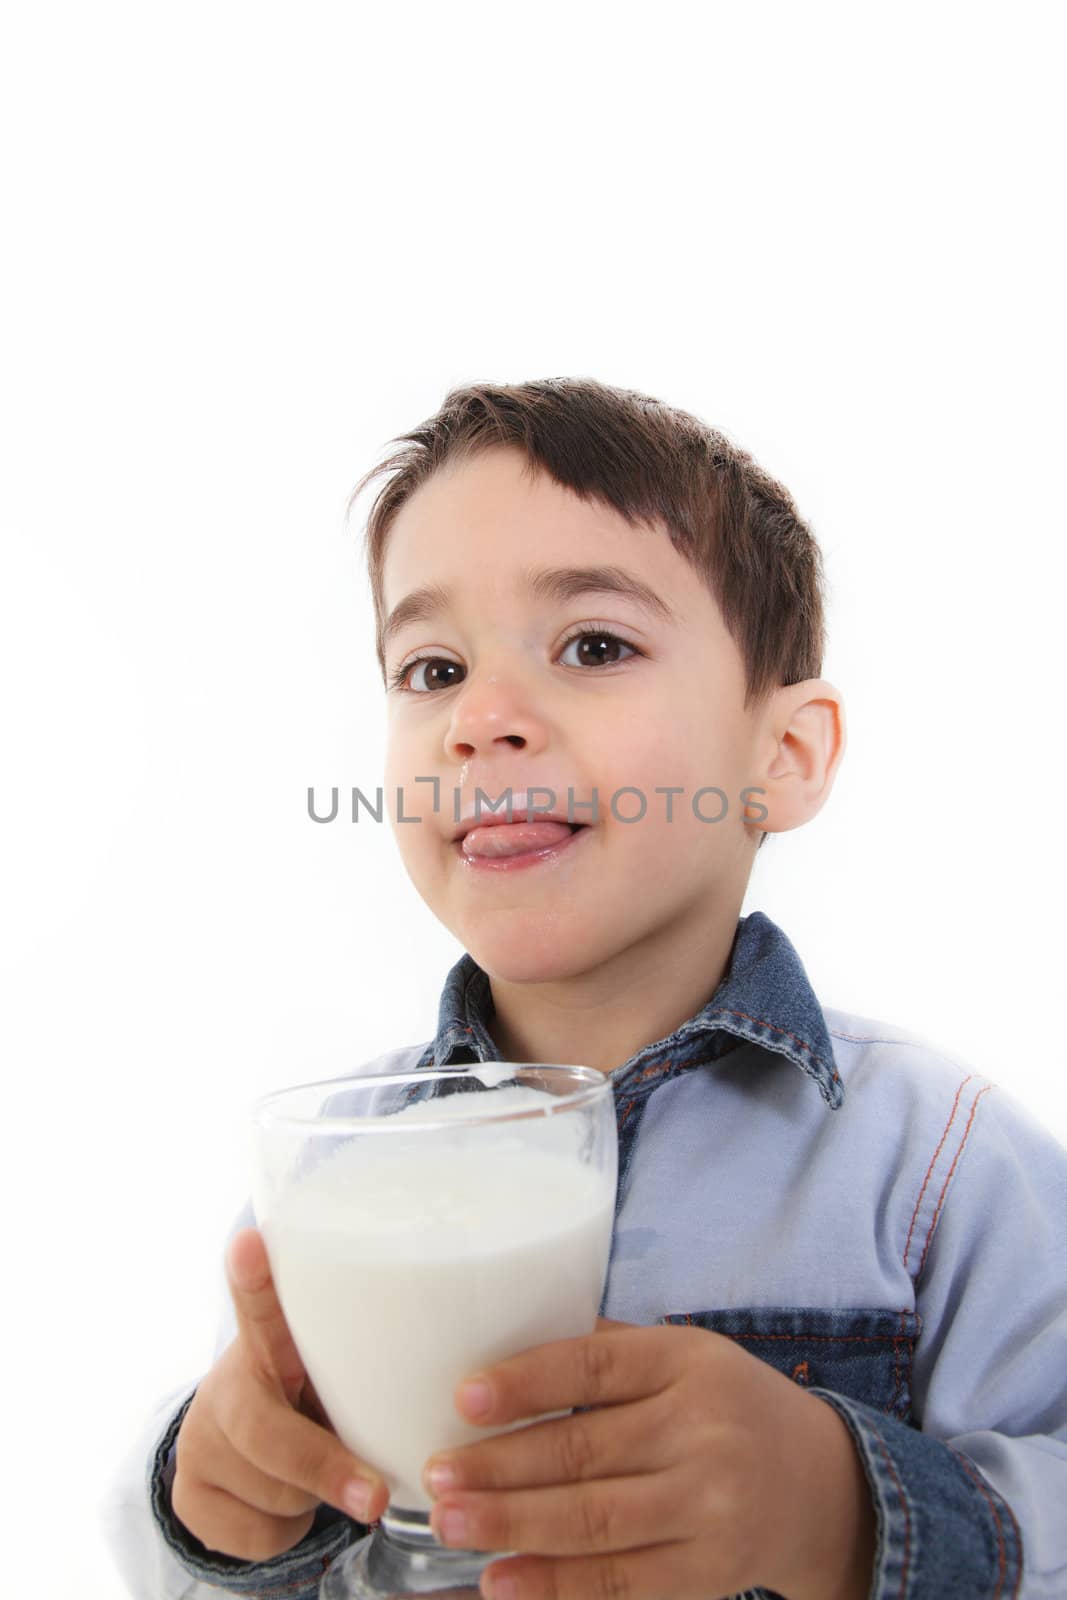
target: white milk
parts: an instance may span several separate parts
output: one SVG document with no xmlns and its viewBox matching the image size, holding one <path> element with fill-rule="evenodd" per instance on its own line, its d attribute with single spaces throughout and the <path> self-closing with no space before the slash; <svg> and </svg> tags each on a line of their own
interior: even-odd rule
<svg viewBox="0 0 1067 1600">
<path fill-rule="evenodd" d="M 534 1345 L 593 1332 L 605 1280 L 613 1222 L 616 1174 L 596 1172 L 578 1158 L 577 1141 L 591 1133 L 587 1116 L 558 1114 L 520 1122 L 358 1136 L 342 1144 L 273 1202 L 262 1226 L 281 1303 L 301 1356 L 340 1439 L 386 1478 L 393 1506 L 429 1512 L 433 1502 L 421 1485 L 421 1471 L 430 1454 L 518 1426 L 480 1428 L 461 1420 L 452 1397 L 461 1379 Z M 453 1095 L 407 1107 L 390 1122 L 471 1117 L 471 1095 Z M 549 1103 L 552 1097 L 526 1087 L 494 1090 L 493 1112 Z"/>
</svg>

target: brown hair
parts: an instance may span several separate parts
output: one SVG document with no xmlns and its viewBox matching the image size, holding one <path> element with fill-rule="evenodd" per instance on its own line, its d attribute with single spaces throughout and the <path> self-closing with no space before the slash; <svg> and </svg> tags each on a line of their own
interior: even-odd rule
<svg viewBox="0 0 1067 1600">
<path fill-rule="evenodd" d="M 403 446 L 366 473 L 350 496 L 349 509 L 370 481 L 387 471 L 394 474 L 380 490 L 369 512 L 364 542 L 376 622 L 376 655 L 384 678 L 382 575 L 388 532 L 401 506 L 436 470 L 496 446 L 517 446 L 525 452 L 531 471 L 542 470 L 583 499 L 603 502 L 631 523 L 659 521 L 712 594 L 743 659 L 746 681 L 745 709 L 777 688 L 820 676 L 825 641 L 821 550 L 786 489 L 722 434 L 691 415 L 644 394 L 584 378 L 552 378 L 511 385 L 475 383 L 449 391 L 436 415 L 390 442 Z"/>
<path fill-rule="evenodd" d="M 403 446 L 360 478 L 348 506 L 383 472 L 394 473 L 371 506 L 363 542 L 373 595 L 378 663 L 384 677 L 382 578 L 389 530 L 400 507 L 439 468 L 500 445 L 519 445 L 530 462 L 583 499 L 599 499 L 631 523 L 659 521 L 715 598 L 745 664 L 745 709 L 779 686 L 819 677 L 825 645 L 821 552 L 788 492 L 727 438 L 691 415 L 631 389 L 615 389 L 592 378 L 546 378 L 524 384 L 473 384 L 447 393 L 438 414 L 391 441 Z"/>
</svg>

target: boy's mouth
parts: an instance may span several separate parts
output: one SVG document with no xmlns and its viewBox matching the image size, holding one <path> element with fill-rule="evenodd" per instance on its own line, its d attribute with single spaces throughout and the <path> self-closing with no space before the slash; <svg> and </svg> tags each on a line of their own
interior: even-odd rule
<svg viewBox="0 0 1067 1600">
<path fill-rule="evenodd" d="M 538 814 L 532 821 L 516 820 L 509 823 L 502 818 L 463 824 L 453 840 L 455 848 L 466 860 L 490 863 L 545 855 L 556 852 L 576 834 L 587 831 L 588 825 L 568 822 L 563 818 Z"/>
</svg>

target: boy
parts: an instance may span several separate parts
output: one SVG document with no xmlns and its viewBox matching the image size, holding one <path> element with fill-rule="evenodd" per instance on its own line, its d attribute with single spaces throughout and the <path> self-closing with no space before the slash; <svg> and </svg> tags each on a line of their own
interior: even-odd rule
<svg viewBox="0 0 1067 1600">
<path fill-rule="evenodd" d="M 823 618 L 820 552 L 787 493 L 717 433 L 648 397 L 585 380 L 462 388 L 364 480 L 392 471 L 369 516 L 367 550 L 389 712 L 385 794 L 403 796 L 392 818 L 405 867 L 422 897 L 466 951 L 445 980 L 435 1040 L 386 1053 L 376 1071 L 491 1059 L 584 1062 L 611 1076 L 620 1130 L 619 1197 L 607 1285 L 595 1333 L 526 1352 L 488 1372 L 490 1423 L 582 1406 L 562 1423 L 496 1436 L 440 1461 L 460 1474 L 437 1494 L 433 1525 L 448 1543 L 519 1552 L 486 1568 L 482 1593 L 522 1600 L 706 1600 L 741 1592 L 811 1600 L 1067 1595 L 1067 1259 L 1062 1237 L 1067 1154 L 1016 1101 L 902 1030 L 821 1006 L 786 935 L 760 912 L 739 916 L 755 853 L 769 834 L 803 825 L 825 804 L 845 747 L 842 696 L 821 677 Z M 239 1227 L 226 1257 L 233 1310 L 215 1365 L 192 1395 L 162 1408 L 138 1452 L 149 1493 L 116 1535 L 116 1554 L 139 1597 L 217 1593 L 314 1597 L 323 1567 L 385 1507 L 384 1484 L 333 1436 L 288 1336 L 257 1231 Z"/>
</svg>

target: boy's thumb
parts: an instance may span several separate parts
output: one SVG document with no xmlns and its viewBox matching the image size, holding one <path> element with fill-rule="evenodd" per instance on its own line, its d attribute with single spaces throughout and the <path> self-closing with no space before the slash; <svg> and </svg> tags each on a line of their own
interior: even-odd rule
<svg viewBox="0 0 1067 1600">
<path fill-rule="evenodd" d="M 226 1253 L 225 1267 L 228 1285 L 234 1306 L 239 1336 L 254 1364 L 281 1388 L 289 1402 L 295 1406 L 306 1378 L 305 1368 L 294 1343 L 275 1288 L 265 1244 L 258 1228 L 244 1228 L 233 1237 Z"/>
</svg>

